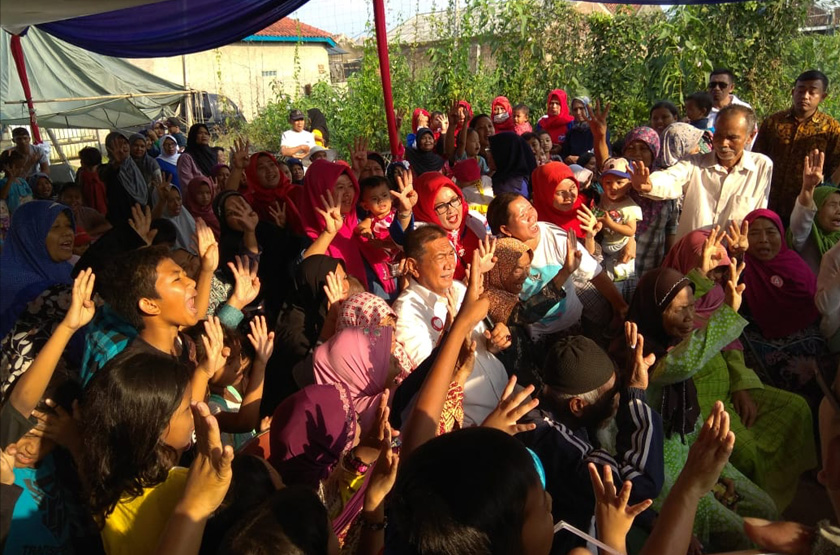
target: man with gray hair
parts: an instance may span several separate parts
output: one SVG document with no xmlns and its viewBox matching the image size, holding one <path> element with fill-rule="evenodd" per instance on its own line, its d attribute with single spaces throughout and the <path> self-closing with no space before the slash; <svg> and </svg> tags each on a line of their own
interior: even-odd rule
<svg viewBox="0 0 840 555">
<path fill-rule="evenodd" d="M 719 225 L 724 230 L 731 221 L 740 222 L 749 213 L 756 209 L 767 207 L 774 164 L 767 156 L 745 150 L 755 136 L 756 114 L 748 107 L 731 103 L 719 111 L 713 141 L 713 152 L 693 154 L 667 169 L 651 173 L 642 162 L 633 162 L 632 185 L 637 191 L 654 200 L 678 199 L 684 195 L 683 207 L 677 230 L 677 239 L 697 229 L 707 229 Z"/>
<path fill-rule="evenodd" d="M 625 481 L 632 481 L 631 504 L 658 497 L 664 481 L 663 431 L 661 417 L 646 402 L 649 369 L 656 359 L 653 355 L 643 356 L 644 343 L 632 322 L 625 325 L 627 341 L 634 351 L 630 356 L 634 367 L 626 383 L 617 375 L 614 362 L 594 341 L 582 336 L 574 336 L 562 339 L 553 345 L 544 363 L 544 385 L 540 395 L 540 406 L 529 414 L 529 420 L 537 424 L 536 429 L 519 436 L 537 455 L 545 468 L 547 490 L 553 498 L 552 513 L 555 521 L 561 519 L 583 530 L 589 529 L 595 506 L 595 499 L 589 479 L 588 463 L 595 464 L 600 475 L 604 464 L 611 469 L 616 487 Z M 595 430 L 608 426 L 614 418 L 618 429 L 615 444 L 616 455 L 595 446 L 596 442 L 590 435 Z M 579 544 L 569 533 L 555 537 L 552 553 L 566 553 Z M 654 515 L 648 510 L 639 516 L 638 522 L 650 524 Z"/>
</svg>

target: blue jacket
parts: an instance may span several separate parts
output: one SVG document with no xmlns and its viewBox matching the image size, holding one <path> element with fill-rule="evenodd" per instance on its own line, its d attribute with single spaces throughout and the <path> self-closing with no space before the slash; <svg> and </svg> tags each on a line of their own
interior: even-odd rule
<svg viewBox="0 0 840 555">
<path fill-rule="evenodd" d="M 528 419 L 537 424 L 537 429 L 517 436 L 539 456 L 546 473 L 546 488 L 553 498 L 552 512 L 555 522 L 563 520 L 585 531 L 589 530 L 594 515 L 595 501 L 587 464 L 591 462 L 597 465 L 601 474 L 604 463 L 612 467 L 614 482 L 618 485 L 628 480 L 632 482 L 631 504 L 647 499 L 655 499 L 662 489 L 664 478 L 663 431 L 661 416 L 646 403 L 644 390 L 633 388 L 622 388 L 616 419 L 618 430 L 616 441 L 616 456 L 593 446 L 585 428 L 573 430 L 557 420 L 552 412 L 543 410 L 531 412 Z M 560 531 L 555 537 L 552 552 L 565 554 L 575 546 L 582 546 L 585 542 L 566 531 Z M 656 515 L 649 509 L 636 520 L 643 525 Z"/>
</svg>

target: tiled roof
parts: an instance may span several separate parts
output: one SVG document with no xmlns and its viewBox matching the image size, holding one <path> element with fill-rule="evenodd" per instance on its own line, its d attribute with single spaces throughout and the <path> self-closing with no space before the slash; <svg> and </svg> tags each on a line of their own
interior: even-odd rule
<svg viewBox="0 0 840 555">
<path fill-rule="evenodd" d="M 299 37 L 318 38 L 333 39 L 332 35 L 325 31 L 291 18 L 286 17 L 257 32 L 252 36 L 265 37 Z"/>
</svg>

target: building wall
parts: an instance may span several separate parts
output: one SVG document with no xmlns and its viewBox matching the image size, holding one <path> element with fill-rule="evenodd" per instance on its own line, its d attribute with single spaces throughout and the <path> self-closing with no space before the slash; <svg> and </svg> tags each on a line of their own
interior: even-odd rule
<svg viewBox="0 0 840 555">
<path fill-rule="evenodd" d="M 304 86 L 330 77 L 329 57 L 324 43 L 300 44 L 277 42 L 242 42 L 203 52 L 174 57 L 147 59 L 128 59 L 131 63 L 155 75 L 194 89 L 227 96 L 238 106 L 249 121 L 255 117 L 261 107 L 274 98 L 276 89 L 291 95 L 302 92 Z M 295 49 L 297 48 L 300 67 L 299 83 L 294 81 Z M 186 68 L 186 83 L 184 79 L 184 64 Z"/>
</svg>

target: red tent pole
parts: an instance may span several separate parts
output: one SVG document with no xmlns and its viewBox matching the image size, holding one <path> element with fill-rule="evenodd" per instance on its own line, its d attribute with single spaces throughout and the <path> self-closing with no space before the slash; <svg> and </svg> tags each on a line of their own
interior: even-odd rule
<svg viewBox="0 0 840 555">
<path fill-rule="evenodd" d="M 384 0 L 373 0 L 375 29 L 380 67 L 380 72 L 381 76 L 389 138 L 390 149 L 393 156 L 397 156 L 399 151 L 399 138 L 397 133 L 396 120 L 394 109 L 392 91 L 389 61 L 385 15 Z"/>
<path fill-rule="evenodd" d="M 29 83 L 26 70 L 20 35 L 13 35 L 10 42 L 11 50 L 14 61 L 24 93 L 28 108 L 32 135 L 35 144 L 39 144 L 42 142 L 38 126 Z"/>
</svg>

